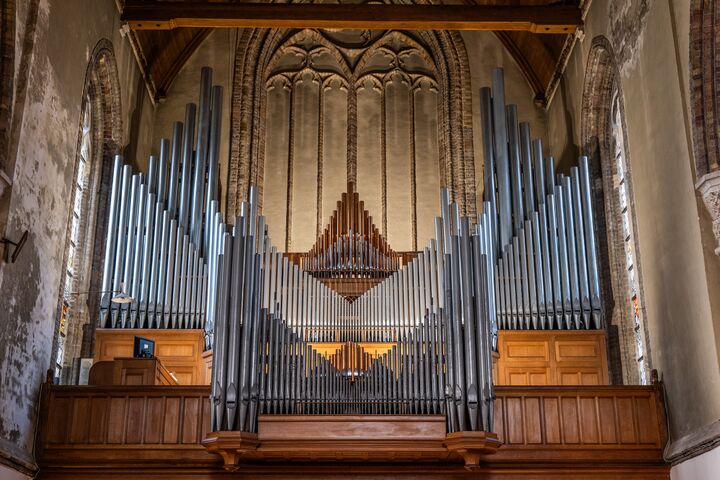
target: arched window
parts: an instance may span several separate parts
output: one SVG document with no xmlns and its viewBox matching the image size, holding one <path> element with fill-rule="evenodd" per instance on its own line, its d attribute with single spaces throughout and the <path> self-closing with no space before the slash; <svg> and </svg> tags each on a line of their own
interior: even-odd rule
<svg viewBox="0 0 720 480">
<path fill-rule="evenodd" d="M 103 39 L 96 47 L 87 70 L 85 88 L 82 98 L 77 150 L 68 206 L 69 211 L 67 227 L 63 271 L 61 281 L 55 355 L 55 375 L 63 383 L 74 383 L 78 381 L 80 359 L 91 355 L 90 345 L 93 333 L 94 319 L 98 317 L 97 292 L 93 292 L 94 286 L 99 285 L 98 272 L 103 253 L 103 243 L 108 196 L 113 156 L 121 145 L 120 96 L 116 66 L 111 43 Z"/>
<path fill-rule="evenodd" d="M 86 96 L 84 103 L 79 149 L 77 157 L 76 168 L 72 189 L 72 209 L 69 220 L 66 247 L 61 321 L 59 330 L 57 355 L 55 369 L 58 378 L 68 359 L 74 358 L 73 354 L 79 353 L 78 341 L 82 338 L 81 326 L 85 323 L 83 319 L 87 318 L 87 309 L 82 292 L 88 290 L 86 272 L 83 266 L 83 260 L 88 254 L 84 251 L 90 246 L 87 237 L 88 229 L 82 226 L 87 220 L 87 213 L 94 188 L 91 176 L 92 146 L 92 112 L 91 103 Z"/>
<path fill-rule="evenodd" d="M 640 296 L 640 288 L 637 262 L 633 207 L 630 195 L 630 180 L 626 160 L 626 148 L 623 128 L 622 107 L 619 91 L 614 89 L 611 110 L 611 140 L 615 171 L 613 184 L 616 192 L 617 209 L 622 227 L 619 232 L 622 237 L 625 266 L 627 272 L 626 287 L 625 291 L 626 299 L 619 307 L 627 310 L 631 319 L 634 334 L 635 350 L 639 380 L 641 384 L 649 383 L 647 359 L 644 336 L 643 317 Z"/>
<path fill-rule="evenodd" d="M 589 157 L 594 200 L 598 222 L 598 251 L 601 263 L 601 287 L 604 300 L 605 322 L 607 326 L 611 371 L 614 383 L 645 384 L 649 382 L 650 363 L 645 309 L 642 292 L 642 279 L 633 206 L 631 163 L 628 157 L 628 142 L 624 118 L 624 104 L 612 48 L 604 36 L 594 39 L 588 60 L 583 97 L 582 134 L 583 153 Z"/>
</svg>

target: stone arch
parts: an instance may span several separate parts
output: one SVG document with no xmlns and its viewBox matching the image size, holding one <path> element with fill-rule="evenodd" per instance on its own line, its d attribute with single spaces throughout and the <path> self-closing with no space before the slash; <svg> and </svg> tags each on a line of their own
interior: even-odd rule
<svg viewBox="0 0 720 480">
<path fill-rule="evenodd" d="M 637 231 L 636 219 L 632 213 L 633 199 L 631 162 L 629 156 L 623 99 L 619 73 L 615 55 L 609 40 L 602 35 L 593 40 L 586 65 L 582 99 L 581 142 L 582 154 L 588 156 L 593 194 L 593 205 L 597 221 L 597 240 L 601 271 L 601 291 L 604 302 L 605 321 L 609 334 L 610 364 L 614 383 L 639 383 L 643 366 L 649 372 L 650 359 L 648 334 L 645 321 L 646 315 L 643 299 L 639 249 L 633 233 L 630 247 L 635 260 L 633 266 L 638 286 L 637 297 L 639 301 L 640 337 L 635 336 L 635 322 L 628 299 L 630 284 L 625 255 L 626 245 L 622 222 L 622 212 L 616 175 L 617 168 L 615 150 L 621 148 L 626 172 L 624 183 L 629 201 L 628 209 L 632 233 Z M 640 347 L 644 362 L 638 369 L 636 355 Z M 617 131 L 623 132 L 621 142 L 614 138 Z M 614 128 L 613 118 L 619 119 Z M 642 343 L 638 346 L 638 338 Z"/>
<path fill-rule="evenodd" d="M 718 81 L 720 81 L 720 57 L 717 53 L 719 46 L 720 3 L 715 0 L 692 0 L 690 8 L 690 37 L 689 41 L 690 71 L 690 87 L 694 157 L 694 165 L 696 188 L 701 196 L 712 220 L 712 229 L 716 242 L 715 254 L 720 255 L 720 96 L 718 92 Z"/>
<path fill-rule="evenodd" d="M 81 213 L 77 222 L 80 238 L 74 256 L 74 269 L 77 273 L 70 286 L 64 271 L 60 292 L 56 348 L 60 348 L 60 322 L 64 310 L 63 306 L 69 307 L 65 315 L 68 343 L 65 348 L 65 366 L 70 365 L 73 358 L 91 356 L 95 321 L 99 314 L 99 295 L 67 296 L 66 291 L 90 291 L 93 284 L 99 286 L 107 227 L 106 222 L 112 171 L 113 157 L 120 152 L 123 144 L 123 133 L 121 111 L 121 92 L 113 46 L 109 40 L 103 39 L 96 44 L 87 67 L 81 103 L 78 140 L 74 162 L 68 223 L 65 242 L 64 267 L 68 269 L 73 220 L 76 216 L 76 201 Z M 88 158 L 83 158 L 84 166 L 80 166 L 84 138 L 91 146 Z M 81 192 L 75 187 L 80 182 L 85 182 L 85 187 Z M 66 371 L 63 375 L 63 381 L 72 381 Z"/>
<path fill-rule="evenodd" d="M 720 97 L 718 93 L 718 81 L 720 81 L 720 58 L 716 53 L 719 46 L 720 5 L 718 1 L 692 0 L 690 14 L 690 89 L 693 114 L 693 134 L 695 154 L 695 172 L 698 179 L 720 168 L 720 150 L 719 133 Z"/>
<path fill-rule="evenodd" d="M 0 5 L 0 168 L 6 166 L 9 135 L 14 84 L 16 19 L 15 8 L 15 0 L 1 0 Z"/>
<path fill-rule="evenodd" d="M 250 184 L 257 184 L 262 198 L 262 165 L 264 151 L 266 100 L 262 90 L 264 83 L 264 72 L 275 50 L 293 31 L 282 29 L 245 29 L 238 41 L 231 109 L 231 136 L 227 216 L 232 219 L 239 211 L 240 203 L 247 198 Z M 415 32 L 417 36 L 432 57 L 434 65 L 437 69 L 437 81 L 440 94 L 438 120 L 441 166 L 441 184 L 449 188 L 452 196 L 461 206 L 463 213 L 475 214 L 475 180 L 472 132 L 472 108 L 469 63 L 462 39 L 457 32 Z M 358 153 L 348 149 L 348 179 L 353 177 L 351 167 L 357 160 L 354 156 Z M 357 102 L 350 98 L 348 104 L 349 115 L 356 114 Z M 357 136 L 357 126 L 348 121 L 348 137 Z"/>
</svg>

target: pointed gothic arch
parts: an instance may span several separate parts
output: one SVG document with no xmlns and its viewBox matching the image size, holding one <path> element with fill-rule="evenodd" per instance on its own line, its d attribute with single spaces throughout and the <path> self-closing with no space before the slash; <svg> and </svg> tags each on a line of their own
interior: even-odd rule
<svg viewBox="0 0 720 480">
<path fill-rule="evenodd" d="M 380 39 L 384 36 L 402 37 L 409 47 L 415 48 L 433 69 L 433 88 L 437 89 L 437 129 L 439 184 L 449 188 L 453 197 L 461 206 L 463 213 L 474 214 L 476 193 L 473 154 L 471 97 L 469 65 L 463 42 L 458 32 L 381 32 Z M 238 42 L 232 103 L 228 204 L 228 218 L 234 218 L 252 183 L 258 185 L 261 198 L 263 192 L 267 129 L 268 97 L 265 85 L 267 74 L 278 52 L 288 40 L 299 34 L 298 30 L 245 29 Z M 358 102 L 357 89 L 350 86 L 347 97 L 347 180 L 356 181 L 358 158 Z M 317 40 L 326 43 L 331 51 L 348 47 L 341 41 L 326 38 L 325 32 L 311 31 Z M 417 243 L 417 219 L 413 218 L 413 239 Z M 353 75 L 346 70 L 337 74 L 347 80 Z M 373 213 L 384 218 L 387 225 L 387 211 Z M 364 52 L 373 51 L 373 45 L 363 45 Z M 322 225 L 320 212 L 316 224 Z M 387 192 L 387 186 L 383 184 L 383 192 Z M 429 87 L 426 81 L 421 87 Z"/>
<path fill-rule="evenodd" d="M 72 363 L 75 358 L 90 356 L 95 323 L 91 319 L 97 318 L 99 310 L 98 295 L 78 295 L 74 293 L 89 291 L 91 285 L 99 285 L 105 246 L 107 210 L 109 201 L 113 156 L 120 153 L 123 143 L 122 137 L 121 96 L 117 67 L 112 42 L 102 38 L 95 47 L 87 67 L 81 103 L 78 142 L 74 162 L 70 203 L 73 207 L 69 214 L 65 239 L 64 268 L 60 289 L 54 351 L 56 374 L 62 373 L 63 382 L 73 382 L 70 376 Z"/>
<path fill-rule="evenodd" d="M 613 50 L 607 37 L 599 36 L 593 40 L 587 62 L 582 101 L 581 143 L 583 154 L 588 156 L 593 194 L 593 205 L 596 212 L 602 296 L 605 302 L 606 324 L 611 335 L 617 329 L 617 339 L 608 338 L 614 382 L 628 384 L 647 383 L 650 370 L 649 339 L 647 330 L 645 306 L 643 301 L 640 253 L 635 235 L 637 228 L 634 209 L 631 168 L 620 78 Z"/>
</svg>

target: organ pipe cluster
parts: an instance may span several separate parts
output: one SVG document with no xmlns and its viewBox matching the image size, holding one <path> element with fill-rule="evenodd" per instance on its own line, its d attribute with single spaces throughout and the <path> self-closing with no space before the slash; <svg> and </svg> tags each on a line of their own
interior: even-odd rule
<svg viewBox="0 0 720 480">
<path fill-rule="evenodd" d="M 594 219 L 587 157 L 580 157 L 579 166 L 571 168 L 570 175 L 555 174 L 553 158 L 544 158 L 541 139 L 532 140 L 528 123 L 518 123 L 517 105 L 505 105 L 502 69 L 493 71 L 492 88 L 481 88 L 481 103 L 485 164 L 484 169 L 485 212 L 490 215 L 493 234 L 494 273 L 496 280 L 497 323 L 501 329 L 580 329 L 601 328 L 601 303 Z"/>
<path fill-rule="evenodd" d="M 348 190 L 341 195 L 341 199 L 330 217 L 329 222 L 309 252 L 297 256 L 295 260 L 302 268 L 318 278 L 350 278 L 355 279 L 365 277 L 382 279 L 407 262 L 409 255 L 394 251 L 374 223 L 372 217 L 364 207 L 364 203 L 359 197 L 353 182 L 348 182 Z"/>
<path fill-rule="evenodd" d="M 123 328 L 204 328 L 213 318 L 215 278 L 215 263 L 206 261 L 215 253 L 215 229 L 219 218 L 218 185 L 219 157 L 223 90 L 221 86 L 212 86 L 212 70 L 204 67 L 201 74 L 199 107 L 194 104 L 186 104 L 185 121 L 173 123 L 172 140 L 161 139 L 159 155 L 150 157 L 147 175 L 133 172 L 130 165 L 123 165 L 121 156 L 115 156 L 111 191 L 109 219 L 102 281 L 101 326 Z M 134 299 L 128 306 L 111 303 L 110 298 L 122 290 Z"/>
<path fill-rule="evenodd" d="M 473 226 L 469 218 L 460 217 L 458 206 L 449 202 L 446 189 L 442 194 L 443 216 L 436 220 L 436 238 L 417 256 L 352 302 L 332 290 L 272 247 L 263 218 L 257 216 L 257 198 L 253 187 L 249 203 L 243 205 L 231 233 L 228 227 L 221 228 L 218 287 L 211 400 L 213 430 L 257 431 L 257 414 L 338 414 L 367 413 L 446 414 L 448 431 L 488 430 L 492 424 L 492 301 L 492 262 L 487 253 L 490 242 L 489 215 Z M 361 351 L 363 341 L 384 342 L 388 351 L 371 355 Z M 328 357 L 318 352 L 316 342 L 339 342 L 346 344 Z M 359 360 L 349 362 L 343 356 L 355 351 Z"/>
</svg>

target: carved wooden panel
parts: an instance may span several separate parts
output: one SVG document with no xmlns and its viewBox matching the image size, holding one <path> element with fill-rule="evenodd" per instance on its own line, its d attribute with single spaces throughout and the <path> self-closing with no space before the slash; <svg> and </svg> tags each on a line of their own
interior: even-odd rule
<svg viewBox="0 0 720 480">
<path fill-rule="evenodd" d="M 42 426 L 39 442 L 40 456 L 44 461 L 69 465 L 86 463 L 147 461 L 155 462 L 174 455 L 176 462 L 213 461 L 213 456 L 207 453 L 199 443 L 207 432 L 209 424 L 209 388 L 204 386 L 47 386 L 43 396 L 40 422 Z"/>
<path fill-rule="evenodd" d="M 613 459 L 618 457 L 662 460 L 662 450 L 666 442 L 665 417 L 661 391 L 655 387 L 578 386 L 578 387 L 497 387 L 496 392 L 494 431 L 504 444 L 493 460 L 521 458 L 529 462 L 534 458 L 546 460 L 556 459 L 568 461 L 576 457 Z"/>
<path fill-rule="evenodd" d="M 206 367 L 202 357 L 204 346 L 204 331 L 197 329 L 193 330 L 105 329 L 96 329 L 94 360 L 96 362 L 110 360 L 120 357 L 132 357 L 134 336 L 141 336 L 155 341 L 155 356 L 160 359 L 164 367 L 175 376 L 179 384 L 186 385 L 210 383 L 205 374 Z"/>
<path fill-rule="evenodd" d="M 604 385 L 609 384 L 605 336 L 604 331 L 508 331 L 504 330 L 499 332 L 498 345 L 499 357 L 495 384 L 500 385 Z"/>
<path fill-rule="evenodd" d="M 666 439 L 664 406 L 659 386 L 496 387 L 495 431 L 504 443 L 497 453 L 484 457 L 482 479 L 513 479 L 554 480 L 561 478 L 606 479 L 668 479 L 669 466 L 664 463 L 662 454 Z M 155 479 L 195 478 L 228 478 L 219 456 L 207 452 L 200 442 L 206 437 L 210 410 L 208 386 L 115 386 L 101 387 L 44 385 L 39 426 L 38 458 L 43 478 L 93 479 L 116 478 L 146 478 L 150 468 Z M 477 478 L 464 471 L 460 462 L 443 451 L 444 418 L 436 416 L 412 417 L 384 416 L 267 416 L 259 418 L 259 457 L 241 468 L 245 476 L 273 474 L 275 478 L 332 478 L 350 473 L 365 478 Z M 319 459 L 345 463 L 319 465 Z M 414 459 L 412 463 L 397 463 L 398 459 Z"/>
</svg>

